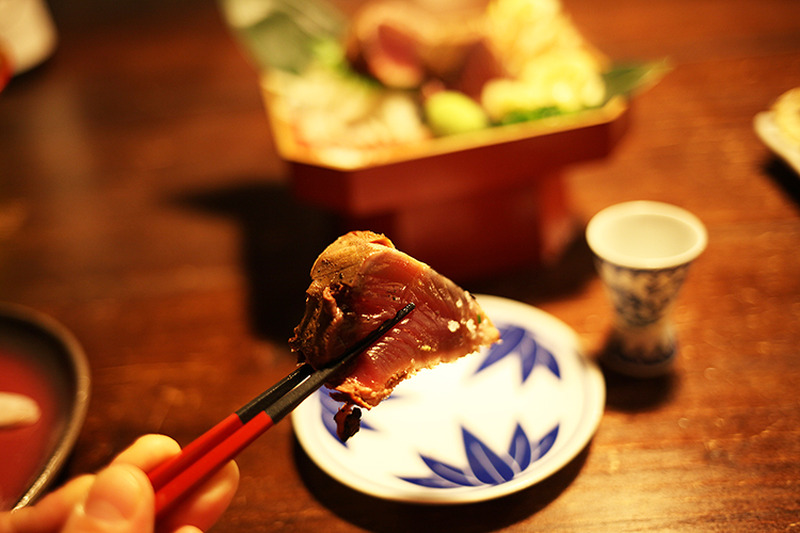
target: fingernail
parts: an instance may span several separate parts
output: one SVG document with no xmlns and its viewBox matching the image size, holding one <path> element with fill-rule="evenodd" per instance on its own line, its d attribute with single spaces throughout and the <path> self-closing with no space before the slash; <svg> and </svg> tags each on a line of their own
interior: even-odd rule
<svg viewBox="0 0 800 533">
<path fill-rule="evenodd" d="M 128 521 L 135 516 L 136 512 L 140 505 L 144 492 L 139 476 L 127 465 L 115 465 L 107 468 L 99 473 L 89 493 L 84 507 L 84 511 L 86 515 L 98 521 L 108 523 L 118 523 Z"/>
</svg>

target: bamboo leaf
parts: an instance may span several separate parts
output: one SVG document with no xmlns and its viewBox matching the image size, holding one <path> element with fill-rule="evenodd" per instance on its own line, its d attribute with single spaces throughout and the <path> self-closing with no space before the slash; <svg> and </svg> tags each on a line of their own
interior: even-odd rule
<svg viewBox="0 0 800 533">
<path fill-rule="evenodd" d="M 221 0 L 222 10 L 228 23 L 234 30 L 241 43 L 258 67 L 262 69 L 270 68 L 300 73 L 311 61 L 320 42 L 340 38 L 346 26 L 346 19 L 336 8 L 321 0 Z"/>
<path fill-rule="evenodd" d="M 632 96 L 650 88 L 660 81 L 671 69 L 668 60 L 664 60 L 648 62 L 622 63 L 614 65 L 611 69 L 603 74 L 607 92 L 607 99 L 616 96 Z"/>
</svg>

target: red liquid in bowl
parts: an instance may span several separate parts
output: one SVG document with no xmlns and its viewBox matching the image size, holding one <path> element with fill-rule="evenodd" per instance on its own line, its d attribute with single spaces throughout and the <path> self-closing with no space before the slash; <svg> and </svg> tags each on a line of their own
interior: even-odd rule
<svg viewBox="0 0 800 533">
<path fill-rule="evenodd" d="M 68 415 L 65 411 L 69 409 L 69 405 L 60 405 L 59 398 L 63 398 L 65 393 L 53 370 L 36 358 L 4 349 L 0 349 L 0 391 L 22 394 L 28 396 L 38 403 L 41 413 L 40 419 L 32 425 L 10 428 L 0 428 L 0 510 L 7 510 L 12 508 L 41 473 L 50 455 L 57 446 Z"/>
</svg>

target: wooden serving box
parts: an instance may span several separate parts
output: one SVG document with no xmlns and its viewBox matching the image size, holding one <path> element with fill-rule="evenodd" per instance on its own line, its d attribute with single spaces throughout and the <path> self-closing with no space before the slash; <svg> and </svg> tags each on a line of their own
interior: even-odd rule
<svg viewBox="0 0 800 533">
<path fill-rule="evenodd" d="M 555 260 L 579 230 L 570 209 L 561 173 L 572 163 L 602 158 L 610 154 L 628 127 L 628 102 L 621 98 L 612 99 L 604 107 L 566 116 L 560 116 L 430 140 L 402 148 L 370 151 L 369 161 L 346 165 L 321 161 L 306 148 L 295 143 L 289 123 L 283 115 L 280 101 L 263 84 L 263 95 L 275 143 L 280 156 L 289 164 L 291 189 L 299 200 L 334 213 L 341 224 L 340 230 L 367 229 L 384 233 L 401 249 L 455 280 L 465 281 L 527 266 L 533 267 Z"/>
</svg>

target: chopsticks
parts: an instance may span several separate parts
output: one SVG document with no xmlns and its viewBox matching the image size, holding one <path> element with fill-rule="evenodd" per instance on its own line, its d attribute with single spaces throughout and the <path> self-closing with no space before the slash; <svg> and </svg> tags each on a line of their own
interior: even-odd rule
<svg viewBox="0 0 800 533">
<path fill-rule="evenodd" d="M 415 307 L 414 303 L 409 303 L 352 347 L 341 357 L 329 365 L 316 371 L 307 363 L 302 364 L 284 378 L 220 422 L 188 445 L 177 455 L 147 473 L 155 492 L 156 518 L 160 517 L 184 497 L 226 464 L 264 432 L 276 424 L 329 379 L 333 374 L 382 337 L 408 315 Z"/>
</svg>

